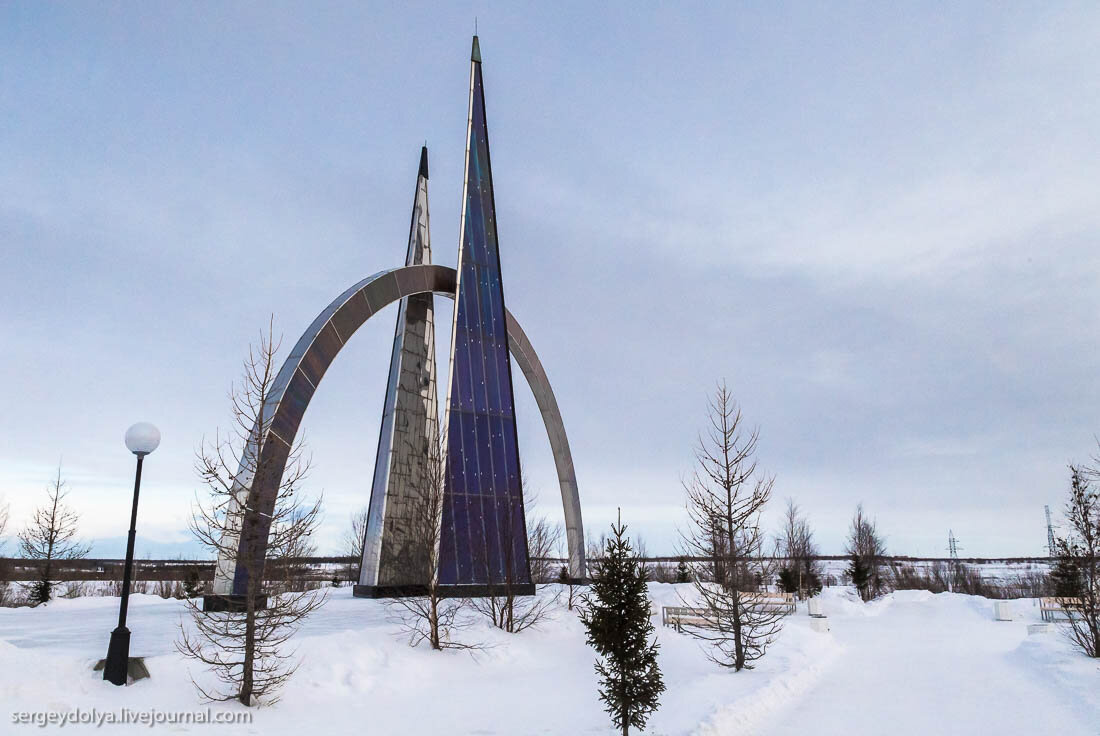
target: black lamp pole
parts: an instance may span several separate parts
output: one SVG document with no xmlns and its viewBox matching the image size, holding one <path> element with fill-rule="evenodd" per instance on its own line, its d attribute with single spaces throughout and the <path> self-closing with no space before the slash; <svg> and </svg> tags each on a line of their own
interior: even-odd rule
<svg viewBox="0 0 1100 736">
<path fill-rule="evenodd" d="M 104 669 L 104 679 L 116 685 L 125 685 L 127 680 L 130 636 L 130 632 L 126 626 L 126 620 L 132 570 L 136 531 L 136 522 L 142 466 L 145 452 L 137 452 L 137 461 L 131 519 L 128 538 L 118 625 L 112 632 Z"/>
</svg>

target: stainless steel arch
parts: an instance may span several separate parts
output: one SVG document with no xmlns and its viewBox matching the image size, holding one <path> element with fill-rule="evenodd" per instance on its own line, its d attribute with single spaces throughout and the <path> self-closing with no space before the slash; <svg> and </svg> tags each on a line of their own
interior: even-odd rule
<svg viewBox="0 0 1100 736">
<path fill-rule="evenodd" d="M 340 295 L 322 311 L 298 341 L 280 369 L 263 412 L 268 420 L 259 463 L 248 462 L 248 455 L 255 452 L 255 447 L 247 447 L 237 477 L 237 502 L 244 505 L 252 487 L 252 513 L 243 515 L 242 528 L 228 533 L 222 541 L 222 550 L 237 549 L 236 555 L 223 554 L 218 558 L 213 591 L 216 596 L 239 596 L 247 593 L 247 566 L 237 564 L 238 559 L 251 559 L 259 571 L 265 558 L 271 513 L 288 456 L 306 408 L 325 372 L 346 341 L 370 316 L 403 297 L 430 292 L 454 298 L 457 272 L 452 268 L 438 265 L 414 265 L 379 272 L 360 281 Z M 569 558 L 569 576 L 577 580 L 585 578 L 584 538 L 578 488 L 569 445 L 557 402 L 542 364 L 518 322 L 509 312 L 506 316 L 510 351 L 532 390 L 543 418 L 554 457 L 562 496 Z M 260 466 L 266 471 L 262 477 L 252 478 L 251 468 Z"/>
</svg>

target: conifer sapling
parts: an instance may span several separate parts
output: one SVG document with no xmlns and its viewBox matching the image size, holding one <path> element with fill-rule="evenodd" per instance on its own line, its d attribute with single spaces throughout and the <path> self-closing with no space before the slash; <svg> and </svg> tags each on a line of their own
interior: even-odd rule
<svg viewBox="0 0 1100 736">
<path fill-rule="evenodd" d="M 591 592 L 584 597 L 585 606 L 581 616 L 587 631 L 587 642 L 599 655 L 595 668 L 600 677 L 600 697 L 615 726 L 626 736 L 631 726 L 644 730 L 647 719 L 659 706 L 659 696 L 665 689 L 657 661 L 658 646 L 650 618 L 651 606 L 647 591 L 647 574 L 625 535 L 626 528 L 620 521 L 612 526 L 612 536 L 606 540 L 603 559 L 591 584 Z"/>
</svg>

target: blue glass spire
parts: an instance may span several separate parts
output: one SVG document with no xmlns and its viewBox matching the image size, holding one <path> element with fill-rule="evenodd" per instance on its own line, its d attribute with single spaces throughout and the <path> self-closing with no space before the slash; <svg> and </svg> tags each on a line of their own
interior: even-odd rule
<svg viewBox="0 0 1100 736">
<path fill-rule="evenodd" d="M 530 585 L 530 578 L 510 360 L 499 252 L 479 47 L 476 35 L 473 42 L 463 213 L 451 355 L 451 370 L 448 397 L 445 483 L 439 559 L 439 581 L 441 585 L 473 586 Z"/>
</svg>

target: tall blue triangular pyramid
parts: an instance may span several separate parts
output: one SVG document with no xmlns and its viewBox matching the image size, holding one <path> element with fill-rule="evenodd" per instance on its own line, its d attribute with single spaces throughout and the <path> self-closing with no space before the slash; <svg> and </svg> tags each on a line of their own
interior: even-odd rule
<svg viewBox="0 0 1100 736">
<path fill-rule="evenodd" d="M 473 41 L 464 199 L 447 405 L 446 465 L 439 557 L 438 582 L 445 586 L 471 586 L 471 596 L 495 592 L 503 585 L 522 592 L 531 585 L 514 407 L 514 400 L 496 222 L 479 45 L 476 35 Z"/>
</svg>

